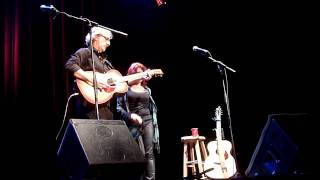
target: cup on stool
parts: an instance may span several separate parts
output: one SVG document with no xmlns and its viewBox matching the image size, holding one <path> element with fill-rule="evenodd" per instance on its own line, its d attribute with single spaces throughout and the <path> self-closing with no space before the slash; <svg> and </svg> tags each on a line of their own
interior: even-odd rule
<svg viewBox="0 0 320 180">
<path fill-rule="evenodd" d="M 198 129 L 199 128 L 191 128 L 192 136 L 194 137 L 198 137 L 199 136 Z"/>
</svg>

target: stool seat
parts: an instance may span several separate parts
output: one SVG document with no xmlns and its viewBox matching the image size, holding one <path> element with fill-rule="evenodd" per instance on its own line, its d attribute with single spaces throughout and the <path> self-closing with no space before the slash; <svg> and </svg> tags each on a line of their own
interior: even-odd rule
<svg viewBox="0 0 320 180">
<path fill-rule="evenodd" d="M 206 138 L 203 136 L 184 136 L 180 138 L 182 142 L 184 147 L 183 152 L 183 178 L 187 178 L 188 176 L 188 166 L 189 168 L 190 166 L 193 177 L 197 173 L 202 173 L 204 170 L 204 161 L 207 157 L 207 152 L 205 147 L 204 142 Z M 204 178 L 204 175 L 201 176 Z"/>
<path fill-rule="evenodd" d="M 193 141 L 200 140 L 204 140 L 207 139 L 203 136 L 196 136 L 198 137 L 190 136 L 184 136 L 180 138 L 182 139 L 181 140 L 182 142 L 187 141 Z"/>
</svg>

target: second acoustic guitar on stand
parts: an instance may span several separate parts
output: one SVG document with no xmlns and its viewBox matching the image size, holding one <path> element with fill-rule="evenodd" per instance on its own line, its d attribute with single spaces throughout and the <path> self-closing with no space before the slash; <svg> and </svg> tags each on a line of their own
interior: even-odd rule
<svg viewBox="0 0 320 180">
<path fill-rule="evenodd" d="M 216 130 L 215 128 L 216 134 L 216 141 L 212 141 L 207 144 L 207 148 L 209 153 L 209 155 L 205 161 L 204 166 L 204 170 L 206 171 L 210 169 L 212 169 L 204 174 L 209 178 L 218 179 L 226 179 L 231 177 L 235 175 L 237 171 L 234 157 L 232 156 L 230 152 L 232 148 L 232 146 L 231 142 L 226 140 L 222 140 L 221 127 L 221 113 L 222 115 L 221 106 L 217 107 L 215 112 Z"/>
</svg>

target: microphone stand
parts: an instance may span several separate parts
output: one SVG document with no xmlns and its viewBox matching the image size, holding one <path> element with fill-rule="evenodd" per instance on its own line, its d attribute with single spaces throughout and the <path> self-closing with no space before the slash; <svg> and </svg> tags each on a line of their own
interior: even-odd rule
<svg viewBox="0 0 320 180">
<path fill-rule="evenodd" d="M 216 63 L 217 63 L 217 67 L 222 77 L 222 81 L 224 96 L 227 112 L 229 124 L 230 133 L 232 145 L 233 146 L 232 148 L 234 156 L 236 166 L 237 166 L 238 166 L 236 157 L 236 150 L 235 148 L 232 128 L 231 119 L 229 102 L 228 91 L 228 82 L 226 70 L 227 69 L 234 73 L 236 72 L 235 70 L 229 67 L 220 61 L 213 58 L 212 57 L 211 53 L 208 51 L 209 56 L 207 57 L 211 60 Z M 238 167 L 237 167 L 236 168 L 237 170 L 236 177 L 239 173 Z"/>
<path fill-rule="evenodd" d="M 95 65 L 93 55 L 92 36 L 92 27 L 95 26 L 120 34 L 127 36 L 128 36 L 128 34 L 123 32 L 112 29 L 101 25 L 87 18 L 79 17 L 74 16 L 64 12 L 62 12 L 58 10 L 53 6 L 51 4 L 52 10 L 57 14 L 53 17 L 55 18 L 57 15 L 58 14 L 62 14 L 67 16 L 67 17 L 75 19 L 80 20 L 87 23 L 90 28 L 90 40 L 91 54 L 93 73 L 93 85 L 94 91 L 95 105 L 97 120 L 99 120 L 98 102 L 97 99 L 97 81 L 96 76 Z"/>
<path fill-rule="evenodd" d="M 53 11 L 58 14 L 62 14 L 68 16 L 66 17 L 72 18 L 86 22 L 90 23 L 89 24 L 89 26 L 97 26 L 111 31 L 125 36 L 128 36 L 128 34 L 114 29 L 107 27 L 101 25 L 96 22 L 93 21 L 87 18 L 79 17 L 74 16 L 69 14 L 68 13 L 57 10 L 56 8 L 51 5 L 53 7 Z"/>
</svg>

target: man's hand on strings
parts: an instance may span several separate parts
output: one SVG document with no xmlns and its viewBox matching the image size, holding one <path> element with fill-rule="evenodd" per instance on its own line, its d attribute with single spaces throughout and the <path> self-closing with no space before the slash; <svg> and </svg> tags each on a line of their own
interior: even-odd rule
<svg viewBox="0 0 320 180">
<path fill-rule="evenodd" d="M 109 85 L 108 83 L 100 82 L 98 80 L 97 85 L 97 87 L 102 90 L 104 90 L 104 91 L 109 93 L 114 91 L 116 87 L 115 85 Z"/>
</svg>

